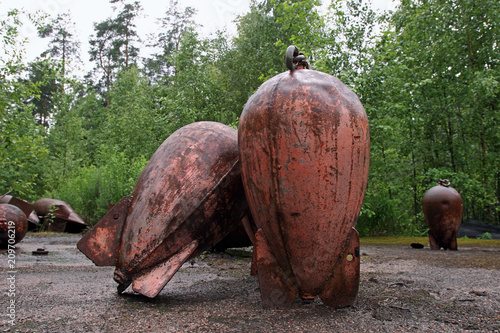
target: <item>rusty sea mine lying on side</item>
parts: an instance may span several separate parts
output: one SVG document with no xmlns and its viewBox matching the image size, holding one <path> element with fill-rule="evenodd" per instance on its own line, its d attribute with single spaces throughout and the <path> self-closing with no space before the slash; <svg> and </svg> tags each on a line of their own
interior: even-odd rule
<svg viewBox="0 0 500 333">
<path fill-rule="evenodd" d="M 78 243 L 78 248 L 98 266 L 116 266 L 114 281 L 118 283 L 118 291 L 122 292 L 131 284 L 134 291 L 149 297 L 155 297 L 164 287 L 181 266 L 185 262 L 211 247 L 237 228 L 248 209 L 242 184 L 237 141 L 237 131 L 225 125 L 213 122 L 196 122 L 179 129 L 166 139 L 153 155 L 141 174 L 130 197 L 125 197 L 108 212 Z"/>
</svg>

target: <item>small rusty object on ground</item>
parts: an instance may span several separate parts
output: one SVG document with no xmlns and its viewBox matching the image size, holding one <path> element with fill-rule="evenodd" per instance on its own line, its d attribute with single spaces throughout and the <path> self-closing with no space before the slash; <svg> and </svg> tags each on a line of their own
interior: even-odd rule
<svg viewBox="0 0 500 333">
<path fill-rule="evenodd" d="M 26 216 L 22 210 L 16 206 L 9 204 L 5 203 L 0 205 L 0 248 L 5 249 L 18 243 L 23 239 L 26 234 L 28 228 L 28 224 Z"/>
<path fill-rule="evenodd" d="M 319 296 L 326 306 L 338 308 L 350 305 L 354 302 L 359 286 L 359 235 L 355 228 L 366 189 L 369 163 L 369 126 L 366 113 L 358 97 L 339 80 L 330 75 L 309 69 L 304 57 L 294 45 L 287 48 L 287 67 L 291 70 L 278 75 L 265 82 L 247 102 L 240 119 L 238 135 L 243 181 L 251 213 L 257 227 L 254 250 L 257 257 L 257 272 L 263 306 L 267 308 L 290 306 L 298 294 L 306 303 Z"/>
<path fill-rule="evenodd" d="M 10 195 L 6 194 L 1 196 L 0 197 L 0 203 L 6 203 L 11 204 L 21 209 L 26 216 L 28 220 L 28 230 L 32 230 L 36 229 L 40 222 L 40 221 L 34 209 L 33 205 L 26 201 Z"/>
<path fill-rule="evenodd" d="M 43 248 L 38 248 L 37 250 L 33 251 L 32 252 L 33 255 L 46 255 L 50 252 Z"/>
<path fill-rule="evenodd" d="M 86 223 L 75 211 L 68 203 L 60 200 L 49 198 L 42 198 L 33 203 L 36 212 L 43 222 L 43 223 L 49 231 L 60 232 L 78 233 L 89 227 Z"/>
<path fill-rule="evenodd" d="M 422 200 L 423 211 L 429 230 L 428 234 L 429 236 L 430 249 L 435 250 L 444 249 L 457 250 L 457 233 L 461 225 L 463 208 L 462 199 L 460 195 L 454 188 L 450 187 L 450 182 L 445 179 L 440 179 L 437 186 L 434 186 L 425 193 Z"/>
<path fill-rule="evenodd" d="M 130 197 L 125 197 L 117 204 L 78 242 L 77 247 L 98 266 L 116 266 L 114 278 L 118 285 L 118 292 L 123 293 L 130 284 L 134 291 L 151 298 L 156 296 L 185 262 L 207 250 L 237 228 L 247 212 L 248 208 L 242 183 L 237 140 L 237 131 L 231 127 L 214 122 L 196 122 L 183 127 L 167 138 L 153 155 L 141 174 Z"/>
</svg>

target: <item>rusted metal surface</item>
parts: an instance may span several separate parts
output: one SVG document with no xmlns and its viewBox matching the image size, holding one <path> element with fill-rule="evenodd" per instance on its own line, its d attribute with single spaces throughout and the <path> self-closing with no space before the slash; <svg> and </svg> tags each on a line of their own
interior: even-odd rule
<svg viewBox="0 0 500 333">
<path fill-rule="evenodd" d="M 33 205 L 26 201 L 10 195 L 4 195 L 0 197 L 0 203 L 8 203 L 20 208 L 27 217 L 28 221 L 28 230 L 32 230 L 36 229 L 39 225 L 40 221 L 34 209 Z"/>
<path fill-rule="evenodd" d="M 435 250 L 444 249 L 457 250 L 457 242 L 456 237 L 462 221 L 463 204 L 461 196 L 454 188 L 450 187 L 450 182 L 447 180 L 439 180 L 438 185 L 431 188 L 424 195 L 422 201 L 423 211 L 429 230 L 428 234 L 429 236 L 430 249 Z"/>
<path fill-rule="evenodd" d="M 8 248 L 8 245 L 12 245 L 16 244 L 21 241 L 24 237 L 26 233 L 28 228 L 28 224 L 26 216 L 20 208 L 11 204 L 4 203 L 0 205 L 0 248 Z"/>
<path fill-rule="evenodd" d="M 155 297 L 163 288 L 184 262 L 210 248 L 238 227 L 240 221 L 248 210 L 241 178 L 241 168 L 239 162 L 236 130 L 225 125 L 213 122 L 198 122 L 183 127 L 167 138 L 154 154 L 139 177 L 131 196 L 125 198 L 111 209 L 78 243 L 78 248 L 98 265 L 116 265 L 115 280 L 118 284 L 118 291 L 122 292 L 131 284 L 134 291 L 149 297 Z"/>
<path fill-rule="evenodd" d="M 357 96 L 335 77 L 313 70 L 301 69 L 280 74 L 265 82 L 247 102 L 240 119 L 238 135 L 243 182 L 251 212 L 258 229 L 256 235 L 257 267 L 263 307 L 280 307 L 290 305 L 298 293 L 305 301 L 319 296 L 326 305 L 337 308 L 352 304 L 357 293 L 359 282 L 359 234 L 355 229 L 366 189 L 369 163 L 369 126 L 365 111 Z"/>
<path fill-rule="evenodd" d="M 89 226 L 86 223 L 75 211 L 70 205 L 63 201 L 50 198 L 44 198 L 36 201 L 33 205 L 38 216 L 42 219 L 48 230 L 58 232 L 62 232 L 77 233 L 82 231 Z"/>
</svg>

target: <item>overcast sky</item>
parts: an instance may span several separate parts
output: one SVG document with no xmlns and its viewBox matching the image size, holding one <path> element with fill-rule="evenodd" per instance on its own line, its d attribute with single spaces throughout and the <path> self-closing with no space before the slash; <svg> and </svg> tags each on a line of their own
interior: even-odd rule
<svg viewBox="0 0 500 333">
<path fill-rule="evenodd" d="M 70 13 L 75 24 L 76 32 L 82 48 L 81 57 L 84 62 L 88 62 L 88 37 L 94 33 L 93 26 L 94 22 L 100 22 L 112 16 L 112 6 L 108 0 L 0 0 L 0 16 L 4 17 L 8 10 L 15 8 L 23 8 L 30 12 L 41 10 L 56 17 L 59 13 Z M 197 23 L 203 26 L 201 32 L 207 36 L 219 29 L 225 29 L 230 33 L 236 33 L 234 21 L 237 15 L 245 14 L 249 9 L 250 0 L 178 0 L 180 7 L 193 7 L 197 10 L 197 14 L 194 18 Z M 143 8 L 142 17 L 137 22 L 137 29 L 140 37 L 144 40 L 148 34 L 157 32 L 159 26 L 155 24 L 157 19 L 165 16 L 169 0 L 139 0 Z M 36 31 L 29 25 L 24 25 L 21 34 L 30 40 L 27 50 L 27 60 L 32 60 L 47 48 L 47 41 L 37 37 Z M 374 8 L 385 10 L 394 8 L 394 3 L 390 0 L 372 0 Z M 325 3 L 330 0 L 324 0 Z"/>
</svg>

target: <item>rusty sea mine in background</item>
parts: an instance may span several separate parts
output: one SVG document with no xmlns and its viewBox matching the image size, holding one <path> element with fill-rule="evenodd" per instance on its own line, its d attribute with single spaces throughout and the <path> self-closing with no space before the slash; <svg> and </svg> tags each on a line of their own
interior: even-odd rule
<svg viewBox="0 0 500 333">
<path fill-rule="evenodd" d="M 0 205 L 0 249 L 4 249 L 17 243 L 21 241 L 24 237 L 26 233 L 28 228 L 28 224 L 26 216 L 24 212 L 19 208 L 11 204 L 4 203 Z"/>
<path fill-rule="evenodd" d="M 278 75 L 265 82 L 247 102 L 240 119 L 238 135 L 243 182 L 250 210 L 258 229 L 254 248 L 257 252 L 257 270 L 262 301 L 264 308 L 290 306 L 298 293 L 305 302 L 319 296 L 324 304 L 334 308 L 345 307 L 354 302 L 359 286 L 359 234 L 355 229 L 366 189 L 369 163 L 369 127 L 366 113 L 357 96 L 335 77 L 309 69 L 304 57 L 292 45 L 287 51 L 287 67 L 291 70 Z"/>
<path fill-rule="evenodd" d="M 89 227 L 86 223 L 68 203 L 57 199 L 47 198 L 42 198 L 33 203 L 36 212 L 45 226 L 49 231 L 60 232 L 78 233 Z"/>
<path fill-rule="evenodd" d="M 0 197 L 0 204 L 7 203 L 15 206 L 21 209 L 27 218 L 28 222 L 28 230 L 35 230 L 39 226 L 40 222 L 33 205 L 26 201 L 10 195 L 6 194 L 1 196 Z"/>
<path fill-rule="evenodd" d="M 447 180 L 439 180 L 438 185 L 431 188 L 424 195 L 422 201 L 423 211 L 429 230 L 429 237 L 430 249 L 435 250 L 444 249 L 457 250 L 457 234 L 461 224 L 462 220 L 463 205 L 461 196 L 454 188 L 450 187 L 450 182 Z"/>
<path fill-rule="evenodd" d="M 214 245 L 238 227 L 241 220 L 247 212 L 247 205 L 242 183 L 237 142 L 237 131 L 225 125 L 213 122 L 200 122 L 190 124 L 178 130 L 168 137 L 153 155 L 141 174 L 130 197 L 126 197 L 112 208 L 77 244 L 78 248 L 98 266 L 116 266 L 114 281 L 118 283 L 118 292 L 123 292 L 131 284 L 134 291 L 149 297 L 155 297 L 164 287 L 185 261 L 196 256 Z"/>
</svg>

